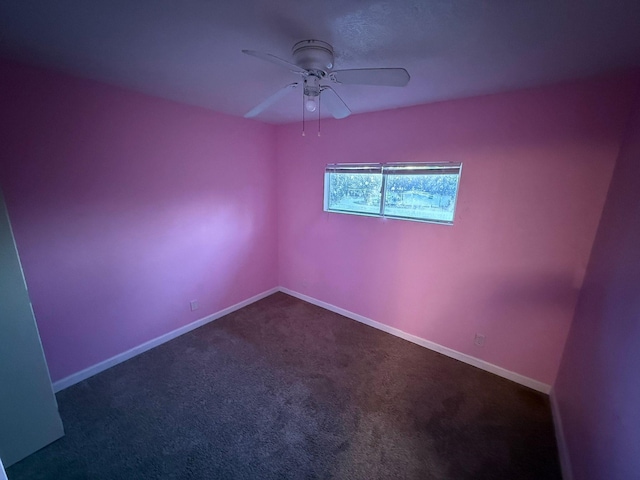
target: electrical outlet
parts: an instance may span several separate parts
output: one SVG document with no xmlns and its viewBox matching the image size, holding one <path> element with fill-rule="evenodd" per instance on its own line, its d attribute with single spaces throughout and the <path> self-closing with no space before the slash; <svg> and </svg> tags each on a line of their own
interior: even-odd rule
<svg viewBox="0 0 640 480">
<path fill-rule="evenodd" d="M 474 345 L 481 347 L 483 347 L 485 343 L 485 335 L 478 333 L 476 333 L 475 336 L 474 341 Z"/>
<path fill-rule="evenodd" d="M 197 300 L 192 300 L 190 303 L 190 310 L 193 311 L 198 310 L 199 306 L 199 304 Z"/>
</svg>

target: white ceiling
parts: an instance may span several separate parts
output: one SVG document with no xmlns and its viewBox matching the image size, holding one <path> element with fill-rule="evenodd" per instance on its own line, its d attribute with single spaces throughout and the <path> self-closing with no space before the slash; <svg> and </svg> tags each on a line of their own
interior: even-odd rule
<svg viewBox="0 0 640 480">
<path fill-rule="evenodd" d="M 297 77 L 280 67 L 240 53 L 242 49 L 260 50 L 290 60 L 290 49 L 297 40 L 318 39 L 331 43 L 336 53 L 335 68 L 405 67 L 413 77 L 406 88 L 333 85 L 354 113 L 386 109 L 545 84 L 602 73 L 613 69 L 640 66 L 640 0 L 395 0 L 381 1 L 359 0 L 107 0 L 0 0 L 0 56 L 26 63 L 40 65 L 189 104 L 239 116 Z M 272 123 L 292 122 L 301 118 L 301 92 L 298 88 L 279 103 L 257 118 Z"/>
</svg>

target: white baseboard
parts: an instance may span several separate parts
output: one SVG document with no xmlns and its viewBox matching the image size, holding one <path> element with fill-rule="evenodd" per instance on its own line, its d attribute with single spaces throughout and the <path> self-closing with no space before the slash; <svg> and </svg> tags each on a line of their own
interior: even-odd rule
<svg viewBox="0 0 640 480">
<path fill-rule="evenodd" d="M 556 438 L 560 463 L 562 472 L 563 480 L 573 480 L 573 474 L 569 454 L 566 443 L 560 410 L 554 390 L 552 389 L 549 395 Z"/>
<path fill-rule="evenodd" d="M 281 287 L 280 291 L 315 305 L 391 334 L 421 346 L 494 374 L 548 395 L 552 387 L 544 383 L 505 369 L 496 365 L 490 363 L 419 337 L 344 309 L 303 294 L 293 291 L 287 288 Z"/>
<path fill-rule="evenodd" d="M 208 323 L 224 316 L 259 300 L 279 291 L 280 289 L 275 287 L 231 306 L 181 327 L 105 360 L 85 369 L 68 376 L 53 383 L 53 389 L 56 393 L 68 387 L 86 379 L 111 367 L 130 359 L 135 356 L 180 336 Z"/>
<path fill-rule="evenodd" d="M 279 291 L 300 299 L 401 338 L 434 351 L 510 380 L 546 394 L 550 393 L 551 387 L 546 384 L 495 365 L 430 341 L 333 305 L 283 287 L 276 287 L 261 293 L 243 301 L 151 340 L 57 381 L 53 383 L 53 389 L 56 393 L 107 369 L 177 337 Z"/>
</svg>

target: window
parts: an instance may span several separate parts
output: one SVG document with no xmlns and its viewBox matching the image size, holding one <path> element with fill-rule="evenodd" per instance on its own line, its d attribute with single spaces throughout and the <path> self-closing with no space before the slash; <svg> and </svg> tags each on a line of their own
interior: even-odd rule
<svg viewBox="0 0 640 480">
<path fill-rule="evenodd" d="M 462 163 L 393 163 L 389 164 L 328 164 L 325 171 L 324 210 L 330 212 L 377 216 L 449 224 L 453 224 L 459 181 Z"/>
</svg>

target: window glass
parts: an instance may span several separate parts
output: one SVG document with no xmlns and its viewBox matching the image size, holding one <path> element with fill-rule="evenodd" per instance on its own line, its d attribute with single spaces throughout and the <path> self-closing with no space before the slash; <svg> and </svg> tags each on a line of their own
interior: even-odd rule
<svg viewBox="0 0 640 480">
<path fill-rule="evenodd" d="M 395 175 L 391 174 L 386 176 L 385 200 L 383 215 L 388 216 L 403 217 L 415 219 L 432 220 L 446 222 L 453 222 L 455 201 L 457 192 L 459 175 L 451 174 L 423 175 Z"/>
<path fill-rule="evenodd" d="M 462 164 L 458 163 L 395 163 L 391 164 L 328 164 L 325 171 L 325 181 L 324 210 L 330 212 L 360 214 L 450 224 L 454 221 L 456 201 Z"/>
<path fill-rule="evenodd" d="M 348 212 L 371 214 L 379 214 L 380 210 L 381 200 L 382 174 L 358 173 L 329 173 L 329 190 L 328 209 L 334 211 L 338 210 Z"/>
</svg>

